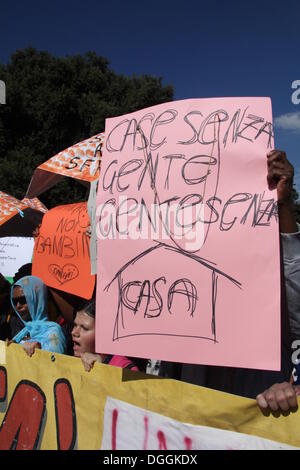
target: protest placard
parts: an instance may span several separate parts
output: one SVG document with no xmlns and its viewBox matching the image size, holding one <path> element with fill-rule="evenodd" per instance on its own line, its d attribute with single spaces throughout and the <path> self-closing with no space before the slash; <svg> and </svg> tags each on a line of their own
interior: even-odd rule
<svg viewBox="0 0 300 470">
<path fill-rule="evenodd" d="M 146 450 L 178 450 L 183 449 L 189 451 L 194 449 L 201 450 L 280 450 L 298 448 L 253 435 L 205 426 L 187 424 L 174 419 L 168 418 L 162 414 L 151 412 L 108 396 L 104 412 L 104 424 L 102 446 L 102 450 L 129 450 L 133 449 Z"/>
<path fill-rule="evenodd" d="M 98 258 L 97 314 L 97 351 L 191 363 L 280 370 L 280 278 L 278 228 L 276 195 L 268 190 L 266 155 L 273 145 L 273 135 L 271 103 L 269 98 L 219 98 L 187 100 L 163 104 L 106 121 L 105 138 L 97 204 Z"/>
<path fill-rule="evenodd" d="M 3 276 L 8 277 L 14 277 L 15 274 L 19 269 L 23 265 L 31 262 L 33 253 L 34 243 L 34 239 L 30 237 L 4 237 L 0 239 L 0 271 Z"/>
<path fill-rule="evenodd" d="M 18 449 L 71 450 L 129 449 L 134 450 L 191 450 L 207 448 L 212 449 L 283 449 L 289 446 L 300 447 L 300 428 L 299 411 L 285 415 L 264 415 L 259 408 L 256 401 L 168 379 L 160 379 L 117 367 L 96 363 L 92 371 L 88 373 L 84 369 L 81 359 L 40 350 L 36 350 L 32 357 L 28 357 L 21 346 L 14 344 L 8 347 L 0 340 L 0 450 Z"/>
<path fill-rule="evenodd" d="M 34 250 L 32 274 L 42 279 L 46 285 L 87 299 L 91 299 L 95 283 L 95 276 L 91 275 L 89 240 L 89 236 L 87 232 L 90 223 L 87 211 L 87 202 L 60 206 L 52 209 L 46 213 L 39 231 L 39 236 L 36 238 Z"/>
</svg>

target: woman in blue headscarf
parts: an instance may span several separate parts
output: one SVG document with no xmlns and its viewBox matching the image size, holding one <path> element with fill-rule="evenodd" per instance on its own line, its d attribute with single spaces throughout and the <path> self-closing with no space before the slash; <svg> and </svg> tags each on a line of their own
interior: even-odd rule
<svg viewBox="0 0 300 470">
<path fill-rule="evenodd" d="M 47 292 L 47 288 L 43 282 L 38 277 L 32 276 L 25 276 L 14 284 L 11 289 L 11 302 L 14 310 L 24 325 L 24 328 L 14 337 L 12 341 L 22 344 L 27 354 L 31 356 L 36 348 L 58 353 L 64 353 L 66 349 L 66 339 L 61 327 L 57 323 L 48 321 L 47 310 L 48 303 Z"/>
</svg>

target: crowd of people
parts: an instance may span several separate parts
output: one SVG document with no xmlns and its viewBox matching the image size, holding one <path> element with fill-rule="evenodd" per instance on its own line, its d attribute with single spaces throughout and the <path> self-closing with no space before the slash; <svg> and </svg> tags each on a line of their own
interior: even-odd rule
<svg viewBox="0 0 300 470">
<path fill-rule="evenodd" d="M 1 315 L 0 338 L 7 341 L 7 344 L 16 343 L 22 346 L 27 355 L 31 357 L 36 348 L 55 353 L 68 354 L 81 358 L 85 371 L 90 371 L 95 362 L 131 369 L 136 371 L 145 369 L 145 361 L 139 359 L 135 360 L 121 356 L 113 356 L 106 354 L 96 354 L 95 349 L 95 299 L 88 302 L 82 300 L 80 306 L 75 306 L 78 301 L 75 297 L 49 288 L 37 277 L 29 273 L 18 280 L 19 274 L 15 276 L 13 286 L 0 273 L 1 291 Z M 64 315 L 64 310 L 66 306 L 73 312 L 71 322 Z M 32 266 L 29 264 L 22 267 L 21 272 L 30 272 Z M 56 321 L 50 321 L 50 316 L 54 317 Z"/>
<path fill-rule="evenodd" d="M 292 362 L 293 351 L 291 346 L 294 340 L 300 339 L 300 229 L 296 222 L 292 207 L 293 168 L 283 151 L 274 150 L 267 155 L 267 178 L 270 190 L 277 190 L 281 249 L 281 370 L 277 372 L 260 370 L 160 362 L 159 375 L 250 398 L 256 398 L 258 405 L 263 409 L 279 410 L 286 411 L 297 406 L 297 397 L 300 393 L 300 367 Z M 0 274 L 0 339 L 19 344 L 28 356 L 32 356 L 37 348 L 55 353 L 68 354 L 81 359 L 85 370 L 90 371 L 96 362 L 134 370 L 146 371 L 147 360 L 95 352 L 95 301 L 94 296 L 88 303 L 80 298 L 46 286 L 41 279 L 31 275 L 31 264 L 26 264 L 16 273 L 12 285 Z M 292 374 L 294 367 L 297 373 Z"/>
</svg>

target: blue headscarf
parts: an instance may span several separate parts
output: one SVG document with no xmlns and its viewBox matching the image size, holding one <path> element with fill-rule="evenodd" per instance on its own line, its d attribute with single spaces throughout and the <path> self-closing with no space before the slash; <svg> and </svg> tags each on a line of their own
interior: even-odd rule
<svg viewBox="0 0 300 470">
<path fill-rule="evenodd" d="M 38 341 L 43 349 L 51 352 L 64 353 L 66 349 L 66 339 L 62 329 L 57 323 L 48 321 L 47 312 L 48 303 L 47 294 L 47 288 L 43 282 L 38 277 L 32 276 L 25 276 L 14 284 L 11 289 L 11 303 L 14 310 L 24 325 L 24 327 L 12 340 L 19 344 L 29 333 L 30 337 L 29 341 Z M 28 309 L 31 317 L 31 321 L 24 321 L 17 311 L 13 303 L 13 290 L 15 286 L 20 286 L 23 290 L 27 303 Z"/>
</svg>

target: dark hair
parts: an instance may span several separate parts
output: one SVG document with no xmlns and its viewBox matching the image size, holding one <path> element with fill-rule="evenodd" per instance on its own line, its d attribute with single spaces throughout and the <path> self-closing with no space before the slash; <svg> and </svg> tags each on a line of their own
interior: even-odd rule
<svg viewBox="0 0 300 470">
<path fill-rule="evenodd" d="M 1 277 L 1 281 L 0 294 L 10 294 L 11 289 L 11 285 L 9 281 L 1 274 L 0 273 Z"/>
<path fill-rule="evenodd" d="M 17 281 L 26 276 L 30 276 L 32 273 L 32 263 L 27 263 L 19 268 L 19 269 L 15 274 L 13 279 L 13 283 L 14 285 Z"/>
<path fill-rule="evenodd" d="M 87 314 L 95 318 L 95 300 L 91 300 L 93 301 L 86 302 L 82 304 L 78 311 L 83 311 Z"/>
</svg>

